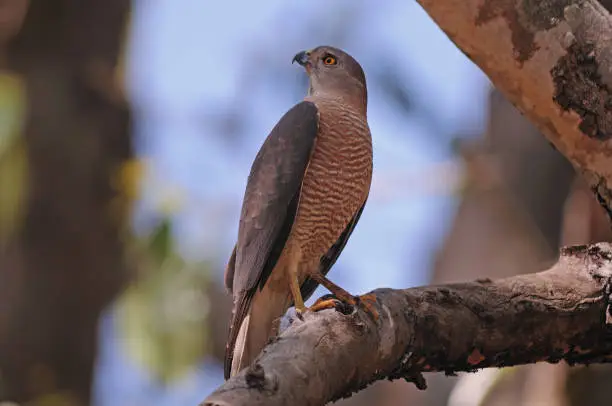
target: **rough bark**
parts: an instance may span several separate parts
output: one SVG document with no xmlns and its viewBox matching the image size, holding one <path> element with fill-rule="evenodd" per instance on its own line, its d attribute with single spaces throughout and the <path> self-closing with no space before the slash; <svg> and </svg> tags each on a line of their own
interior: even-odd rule
<svg viewBox="0 0 612 406">
<path fill-rule="evenodd" d="M 563 359 L 571 365 L 612 361 L 612 317 L 610 311 L 610 292 L 612 280 L 612 245 L 601 244 L 563 249 L 558 263 L 547 271 L 503 279 L 494 282 L 489 280 L 400 290 L 384 289 L 376 290 L 379 319 L 375 322 L 361 311 L 346 315 L 332 310 L 306 316 L 303 322 L 297 320 L 284 332 L 267 346 L 252 366 L 226 382 L 205 401 L 202 405 L 321 405 L 359 390 L 375 380 L 404 378 L 414 382 L 421 388 L 427 387 L 421 372 L 443 371 L 449 374 L 494 366 L 502 367 L 544 361 L 556 363 Z"/>
<path fill-rule="evenodd" d="M 572 192 L 565 205 L 564 226 L 562 244 L 580 244 L 607 241 L 612 241 L 612 230 L 606 218 L 606 214 L 594 197 L 582 179 L 577 178 L 572 188 Z M 612 363 L 587 367 L 565 368 L 565 376 L 560 378 L 564 384 L 556 396 L 561 395 L 565 397 L 565 406 L 583 406 L 586 398 L 590 406 L 608 406 L 612 395 L 612 387 L 608 384 L 612 378 Z M 539 379 L 529 379 L 533 386 L 532 393 L 547 396 L 539 389 L 543 386 L 538 382 L 548 378 L 543 377 Z M 539 397 L 541 403 L 550 402 L 551 396 L 547 398 Z M 562 366 L 557 364 L 557 368 Z"/>
<path fill-rule="evenodd" d="M 612 134 L 612 95 L 609 90 L 612 86 L 612 20 L 604 7 L 595 0 L 552 0 L 544 2 L 532 1 L 488 0 L 419 0 L 420 4 L 456 45 L 486 73 L 501 92 L 536 125 L 555 147 L 582 173 L 608 214 L 612 217 L 612 167 L 610 160 L 612 146 L 608 141 Z"/>
<path fill-rule="evenodd" d="M 84 1 L 64 0 L 9 0 L 5 5 L 19 2 L 28 7 L 21 29 L 13 29 L 4 50 L 5 67 L 19 75 L 26 85 L 27 115 L 22 137 L 25 142 L 28 170 L 23 222 L 2 249 L 0 255 L 0 399 L 35 405 L 51 403 L 70 405 L 88 405 L 96 350 L 97 323 L 100 312 L 120 290 L 127 276 L 120 234 L 127 202 L 122 199 L 116 179 L 122 164 L 131 156 L 128 107 L 122 100 L 113 76 L 119 55 L 129 4 L 127 0 Z"/>
</svg>

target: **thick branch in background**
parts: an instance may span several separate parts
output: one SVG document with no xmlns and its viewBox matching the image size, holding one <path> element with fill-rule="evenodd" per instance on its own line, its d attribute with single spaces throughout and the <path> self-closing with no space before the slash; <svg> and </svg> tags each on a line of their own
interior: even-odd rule
<svg viewBox="0 0 612 406">
<path fill-rule="evenodd" d="M 421 372 L 442 371 L 452 373 L 494 366 L 500 367 L 544 361 L 552 362 L 567 361 L 570 365 L 612 361 L 612 317 L 610 311 L 610 297 L 612 278 L 612 245 L 602 244 L 564 249 L 558 263 L 547 271 L 492 281 L 483 281 L 399 290 L 377 289 L 379 318 L 376 322 L 361 311 L 346 316 L 333 310 L 306 316 L 303 322 L 297 321 L 265 348 L 253 365 L 228 381 L 210 396 L 202 405 L 321 405 L 359 390 L 375 380 L 404 378 L 413 381 L 421 388 L 427 387 Z"/>
<path fill-rule="evenodd" d="M 487 74 L 497 88 L 538 127 L 560 152 L 564 154 L 584 176 L 606 210 L 612 217 L 612 166 L 610 162 L 612 147 L 608 141 L 612 134 L 612 93 L 612 20 L 604 7 L 595 0 L 554 0 L 543 2 L 495 0 L 418 0 L 425 10 L 457 46 Z"/>
<path fill-rule="evenodd" d="M 17 11 L 9 33 L 0 29 L 0 38 L 9 42 L 0 44 L 7 68 L 22 80 L 26 90 L 27 116 L 20 136 L 24 143 L 27 168 L 22 220 L 0 252 L 0 399 L 32 404 L 89 405 L 97 338 L 97 324 L 100 313 L 120 290 L 127 277 L 120 234 L 127 205 L 120 193 L 116 179 L 122 165 L 131 155 L 128 107 L 121 99 L 114 77 L 129 6 L 128 0 L 82 1 L 60 0 L 9 0 L 2 2 L 5 9 L 27 11 L 24 18 Z"/>
</svg>

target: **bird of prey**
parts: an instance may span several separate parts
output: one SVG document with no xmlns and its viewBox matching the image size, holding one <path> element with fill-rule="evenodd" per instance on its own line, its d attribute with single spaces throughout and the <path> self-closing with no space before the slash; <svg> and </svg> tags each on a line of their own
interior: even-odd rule
<svg viewBox="0 0 612 406">
<path fill-rule="evenodd" d="M 372 177 L 372 142 L 366 115 L 367 95 L 365 75 L 359 63 L 344 51 L 330 46 L 321 46 L 314 49 L 296 54 L 293 60 L 305 68 L 310 82 L 307 96 L 284 114 L 265 140 L 252 165 L 245 192 L 239 225 L 238 237 L 225 272 L 225 285 L 233 295 L 234 305 L 225 358 L 225 379 L 229 378 L 251 363 L 277 329 L 280 318 L 293 303 L 298 315 L 307 310 L 316 311 L 338 305 L 338 301 L 331 299 L 319 300 L 308 310 L 303 304 L 321 283 L 340 301 L 352 305 L 359 303 L 375 317 L 372 294 L 356 298 L 326 278 L 327 273 L 336 261 L 359 220 L 368 196 Z"/>
</svg>

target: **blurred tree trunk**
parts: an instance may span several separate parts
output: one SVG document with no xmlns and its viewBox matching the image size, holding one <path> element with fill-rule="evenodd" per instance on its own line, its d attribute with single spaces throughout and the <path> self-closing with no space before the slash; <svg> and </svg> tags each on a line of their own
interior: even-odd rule
<svg viewBox="0 0 612 406">
<path fill-rule="evenodd" d="M 3 244 L 0 259 L 0 399 L 36 404 L 89 405 L 95 355 L 98 315 L 120 290 L 127 278 L 123 247 L 120 239 L 128 209 L 127 200 L 120 193 L 117 177 L 123 165 L 132 156 L 129 132 L 129 111 L 114 76 L 126 24 L 129 0 L 5 0 L 0 10 L 5 12 L 13 7 L 28 9 L 21 27 L 13 36 L 0 36 L 4 67 L 19 76 L 25 85 L 27 111 L 22 135 L 27 163 L 27 182 L 22 203 L 22 221 Z"/>
<path fill-rule="evenodd" d="M 530 122 L 523 117 L 500 93 L 494 90 L 491 94 L 488 130 L 483 138 L 461 145 L 460 150 L 467 170 L 468 184 L 460 203 L 454 223 L 437 258 L 432 280 L 436 283 L 462 281 L 485 277 L 496 278 L 531 272 L 545 268 L 556 259 L 556 249 L 559 244 L 564 203 L 573 177 L 573 171 L 569 163 L 547 143 L 545 139 Z M 430 379 L 431 388 L 436 387 L 427 396 L 431 405 L 446 405 L 449 394 L 456 380 L 440 379 Z M 508 386 L 509 390 L 498 394 L 496 404 L 521 405 L 521 383 Z M 478 375 L 466 375 L 465 381 L 479 379 Z M 463 400 L 457 404 L 470 405 Z"/>
<path fill-rule="evenodd" d="M 468 186 L 460 204 L 454 223 L 436 262 L 433 278 L 434 283 L 461 281 L 485 277 L 496 278 L 537 271 L 545 268 L 556 259 L 558 246 L 610 240 L 609 226 L 603 212 L 588 189 L 579 179 L 575 179 L 571 166 L 519 112 L 498 91 L 493 91 L 491 97 L 489 126 L 484 139 L 464 144 L 461 148 L 469 177 Z M 503 382 L 493 388 L 494 396 L 487 396 L 486 405 L 525 405 L 542 404 L 558 406 L 583 404 L 585 397 L 568 396 L 566 385 L 575 393 L 584 393 L 575 386 L 588 384 L 589 394 L 605 393 L 609 400 L 609 391 L 605 385 L 594 386 L 595 379 L 582 379 L 582 384 L 569 380 L 567 365 L 537 364 L 504 370 Z M 426 394 L 426 405 L 447 405 L 450 393 L 457 380 L 440 376 L 429 380 L 430 389 Z M 487 374 L 471 374 L 462 376 L 461 381 L 473 381 L 474 386 L 486 387 Z M 603 373 L 605 366 L 597 371 L 581 368 L 572 369 L 569 376 L 591 373 Z M 449 403 L 464 406 L 472 405 L 471 400 L 460 397 Z M 474 395 L 473 391 L 466 386 L 464 393 Z"/>
</svg>

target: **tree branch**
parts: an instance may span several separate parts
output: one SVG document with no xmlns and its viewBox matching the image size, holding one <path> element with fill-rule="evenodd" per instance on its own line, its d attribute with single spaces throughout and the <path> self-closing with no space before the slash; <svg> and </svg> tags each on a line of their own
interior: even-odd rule
<svg viewBox="0 0 612 406">
<path fill-rule="evenodd" d="M 497 88 L 524 114 L 531 120 L 563 155 L 583 174 L 610 218 L 612 218 L 612 166 L 609 159 L 612 154 L 612 146 L 608 140 L 612 137 L 612 23 L 608 12 L 595 0 L 557 0 L 535 1 L 495 0 L 416 0 L 458 47 L 487 74 Z"/>
<path fill-rule="evenodd" d="M 493 282 L 489 280 L 401 290 L 383 289 L 375 290 L 380 317 L 376 322 L 360 310 L 349 315 L 330 310 L 306 315 L 303 322 L 296 319 L 289 328 L 267 346 L 252 366 L 226 382 L 205 401 L 202 405 L 318 405 L 350 395 L 376 380 L 404 378 L 414 382 L 423 389 L 427 386 L 421 372 L 443 371 L 449 374 L 493 366 L 500 367 L 545 361 L 555 363 L 563 359 L 571 365 L 612 361 L 612 316 L 610 312 L 610 297 L 612 278 L 612 244 L 601 244 L 563 249 L 558 263 L 547 271 L 503 279 Z"/>
</svg>

